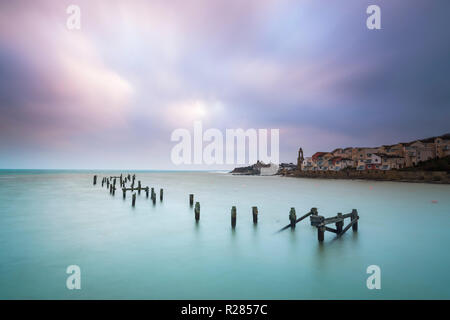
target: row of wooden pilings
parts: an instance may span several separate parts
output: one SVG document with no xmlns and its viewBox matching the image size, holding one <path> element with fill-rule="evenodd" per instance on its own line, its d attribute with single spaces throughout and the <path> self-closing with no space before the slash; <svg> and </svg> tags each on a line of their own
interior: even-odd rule
<svg viewBox="0 0 450 320">
<path fill-rule="evenodd" d="M 358 229 L 358 222 L 359 218 L 357 210 L 353 209 L 351 213 L 345 214 L 339 213 L 334 217 L 326 218 L 318 214 L 318 209 L 314 207 L 307 213 L 298 218 L 297 217 L 295 208 L 293 206 L 289 212 L 289 224 L 277 231 L 280 232 L 289 228 L 294 230 L 297 224 L 309 216 L 311 225 L 317 227 L 318 233 L 318 242 L 324 242 L 324 235 L 325 231 L 333 232 L 339 237 L 343 235 L 351 226 L 355 233 Z M 237 212 L 236 205 L 231 207 L 231 227 L 236 228 Z M 196 223 L 200 220 L 200 202 L 195 202 L 194 212 Z M 252 206 L 252 213 L 253 223 L 256 225 L 258 221 L 258 210 L 257 206 Z M 189 201 L 191 208 L 194 203 L 194 194 L 189 194 Z M 344 220 L 349 217 L 351 220 L 349 224 L 344 228 Z M 325 225 L 334 223 L 337 229 L 330 228 Z"/>
<path fill-rule="evenodd" d="M 295 207 L 292 207 L 289 212 L 289 224 L 277 231 L 280 232 L 289 228 L 295 230 L 296 224 L 309 217 L 311 225 L 317 227 L 318 233 L 318 241 L 323 243 L 325 230 L 334 233 L 340 238 L 351 226 L 355 233 L 358 229 L 358 224 L 359 216 L 357 210 L 353 209 L 351 213 L 346 214 L 338 213 L 336 216 L 327 218 L 318 214 L 318 209 L 313 207 L 309 212 L 297 218 Z M 116 179 L 121 179 L 119 180 L 123 193 L 123 199 L 126 199 L 126 191 L 137 191 L 139 196 L 142 190 L 146 192 L 147 199 L 151 189 L 151 200 L 156 204 L 156 194 L 153 187 L 142 187 L 140 179 L 138 182 L 138 186 L 134 188 L 135 179 L 135 175 L 131 176 L 129 174 L 124 178 L 122 174 L 119 176 L 104 177 L 102 181 L 102 187 L 106 184 L 110 191 L 110 194 L 114 196 L 116 187 Z M 189 203 L 191 208 L 194 207 L 194 216 L 197 223 L 200 221 L 200 202 L 194 202 L 194 194 L 189 194 Z M 236 206 L 232 206 L 231 211 L 231 226 L 234 230 L 236 226 L 237 216 L 237 211 Z M 252 216 L 254 225 L 258 224 L 258 206 L 252 206 Z M 135 207 L 136 199 L 136 193 L 132 193 L 132 207 Z M 350 223 L 344 228 L 344 222 L 346 218 L 350 218 Z M 160 201 L 163 202 L 163 189 L 160 189 Z M 93 184 L 96 185 L 98 176 L 94 176 Z M 335 229 L 328 227 L 331 224 L 335 224 Z M 127 188 L 126 185 L 127 182 L 131 182 L 131 186 Z"/>
<path fill-rule="evenodd" d="M 119 184 L 122 191 L 123 199 L 126 200 L 126 192 L 129 191 L 133 192 L 131 200 L 132 198 L 131 204 L 134 208 L 136 204 L 136 196 L 141 194 L 141 191 L 145 191 L 146 195 L 146 198 L 149 198 L 149 192 L 150 194 L 150 198 L 155 206 L 156 202 L 156 193 L 154 187 L 143 187 L 139 179 L 136 187 L 135 182 L 136 178 L 135 174 L 131 175 L 129 174 L 125 175 L 121 174 L 120 176 L 116 176 L 104 177 L 102 180 L 102 187 L 106 186 L 112 196 L 115 196 L 116 186 L 118 180 Z M 159 198 L 162 203 L 164 196 L 164 191 L 161 187 L 159 194 Z M 97 183 L 97 175 L 94 175 L 93 184 L 96 185 Z M 130 181 L 130 185 L 128 188 L 126 184 Z M 137 193 L 133 191 L 137 191 Z"/>
<path fill-rule="evenodd" d="M 235 228 L 236 226 L 237 215 L 237 211 L 235 206 L 232 206 L 231 211 L 231 224 L 232 228 Z M 200 204 L 199 202 L 195 202 L 194 211 L 194 216 L 197 223 L 200 219 Z M 257 225 L 258 217 L 258 210 L 256 206 L 252 207 L 253 223 Z M 190 194 L 189 197 L 189 202 L 191 207 L 193 206 L 194 202 L 194 194 Z"/>
</svg>

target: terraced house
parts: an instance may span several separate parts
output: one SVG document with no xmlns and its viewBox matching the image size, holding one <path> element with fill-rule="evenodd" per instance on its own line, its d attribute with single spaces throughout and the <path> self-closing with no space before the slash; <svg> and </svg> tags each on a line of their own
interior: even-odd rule
<svg viewBox="0 0 450 320">
<path fill-rule="evenodd" d="M 432 159 L 450 156 L 450 134 L 446 134 L 438 137 L 435 137 L 403 143 L 399 143 L 392 145 L 385 145 L 378 147 L 337 148 L 331 152 L 316 152 L 310 157 L 299 159 L 300 170 L 307 171 L 337 171 L 345 169 L 362 170 L 389 170 L 415 166 L 419 163 Z"/>
</svg>

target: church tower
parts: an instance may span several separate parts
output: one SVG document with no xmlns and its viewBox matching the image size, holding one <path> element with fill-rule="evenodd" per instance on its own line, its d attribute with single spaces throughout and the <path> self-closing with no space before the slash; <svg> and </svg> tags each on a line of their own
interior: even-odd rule
<svg viewBox="0 0 450 320">
<path fill-rule="evenodd" d="M 302 166 L 304 158 L 303 155 L 303 151 L 301 147 L 299 150 L 298 157 L 297 168 L 300 172 L 302 170 Z"/>
</svg>

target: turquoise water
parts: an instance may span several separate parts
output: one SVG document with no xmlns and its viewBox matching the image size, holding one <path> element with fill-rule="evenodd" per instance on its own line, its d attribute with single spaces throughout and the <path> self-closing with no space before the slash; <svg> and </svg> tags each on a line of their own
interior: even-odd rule
<svg viewBox="0 0 450 320">
<path fill-rule="evenodd" d="M 194 172 L 136 172 L 137 180 L 156 189 L 164 188 L 164 201 L 153 206 L 142 191 L 133 210 L 129 195 L 124 202 L 120 191 L 113 198 L 101 184 L 101 171 L 98 186 L 92 186 L 92 172 L 70 171 L 0 171 L 0 298 L 67 299 L 345 299 L 450 299 L 450 254 L 447 247 L 450 243 L 450 186 L 440 185 L 386 182 L 302 179 L 277 177 L 235 176 L 222 173 Z M 327 232 L 322 246 L 317 242 L 317 231 L 305 220 L 293 231 L 274 232 L 287 224 L 290 207 L 296 207 L 297 217 L 317 206 L 320 215 L 330 216 L 356 208 L 360 214 L 359 230 L 356 234 L 350 230 L 340 239 Z M 81 290 L 67 290 L 66 285 L 66 267 L 75 264 L 81 267 Z M 366 267 L 374 264 L 381 267 L 381 290 L 368 290 L 366 286 Z M 188 193 L 194 193 L 201 206 L 200 224 L 195 223 L 193 212 L 188 203 Z M 230 225 L 231 205 L 237 206 L 237 227 L 233 232 Z M 255 228 L 252 223 L 251 208 L 255 204 L 259 209 L 259 222 Z"/>
</svg>

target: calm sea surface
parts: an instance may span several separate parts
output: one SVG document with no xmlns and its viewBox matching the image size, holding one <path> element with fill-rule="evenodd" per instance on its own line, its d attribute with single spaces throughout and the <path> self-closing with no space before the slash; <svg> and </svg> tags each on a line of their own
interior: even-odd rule
<svg viewBox="0 0 450 320">
<path fill-rule="evenodd" d="M 158 198 L 155 207 L 145 196 L 145 191 L 138 196 L 135 209 L 131 207 L 131 196 L 124 201 L 120 190 L 113 198 L 101 184 L 102 175 L 116 175 L 118 172 L 95 172 L 100 175 L 98 186 L 93 186 L 93 172 L 71 171 L 4 171 L 0 172 L 0 298 L 63 299 L 266 299 L 395 299 L 399 298 L 422 299 L 450 299 L 450 186 L 442 185 L 384 182 L 304 179 L 275 177 L 235 176 L 222 173 L 194 172 L 136 172 L 137 179 L 145 186 L 155 187 Z M 355 207 L 360 214 L 359 231 L 355 233 L 350 229 L 340 240 L 327 231 L 323 245 L 318 244 L 316 228 L 309 226 L 309 219 L 299 224 L 294 231 L 275 232 L 287 224 L 290 207 L 296 207 L 297 217 L 317 206 L 320 215 L 331 216 L 339 212 L 348 213 Z M 67 290 L 66 285 L 66 267 L 77 264 L 81 269 L 82 290 Z M 381 269 L 381 290 L 368 290 L 366 286 L 366 267 L 377 264 Z M 188 203 L 188 193 L 194 193 L 201 206 L 200 224 L 195 223 L 193 210 Z M 237 206 L 237 227 L 233 232 L 230 225 L 231 205 Z M 251 206 L 259 206 L 259 222 L 255 228 L 252 223 Z M 159 188 L 164 188 L 164 202 L 159 201 Z"/>
</svg>

